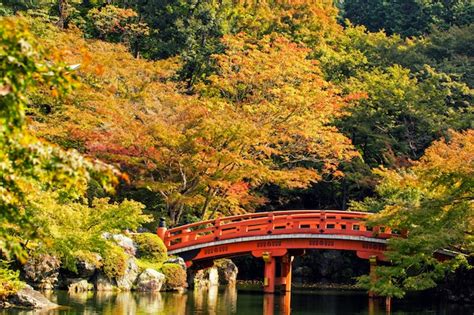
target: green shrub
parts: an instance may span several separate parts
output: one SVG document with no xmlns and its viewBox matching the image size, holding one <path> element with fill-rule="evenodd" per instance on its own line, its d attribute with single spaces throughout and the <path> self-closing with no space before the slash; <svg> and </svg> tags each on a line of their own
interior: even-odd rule
<svg viewBox="0 0 474 315">
<path fill-rule="evenodd" d="M 187 285 L 187 277 L 186 272 L 180 265 L 172 263 L 167 263 L 162 265 L 161 271 L 165 276 L 166 280 L 165 281 L 165 285 L 167 289 L 173 289 L 179 287 L 186 287 Z"/>
<path fill-rule="evenodd" d="M 167 249 L 163 242 L 156 234 L 148 233 L 141 233 L 133 235 L 133 239 L 137 245 L 138 249 L 138 257 L 153 263 L 162 263 L 168 259 L 167 253 Z"/>
<path fill-rule="evenodd" d="M 9 296 L 14 294 L 23 287 L 24 283 L 19 280 L 19 271 L 14 271 L 10 269 L 8 263 L 4 262 L 5 261 L 0 261 L 0 301 L 5 300 Z"/>
<path fill-rule="evenodd" d="M 128 256 L 120 246 L 111 245 L 103 252 L 103 270 L 106 276 L 111 279 L 124 276 L 127 269 L 127 264 Z"/>
</svg>

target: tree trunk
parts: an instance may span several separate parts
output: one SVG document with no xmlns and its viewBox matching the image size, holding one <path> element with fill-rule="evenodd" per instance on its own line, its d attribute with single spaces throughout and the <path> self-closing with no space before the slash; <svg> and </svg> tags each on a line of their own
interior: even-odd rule
<svg viewBox="0 0 474 315">
<path fill-rule="evenodd" d="M 59 28 L 64 29 L 67 16 L 67 9 L 68 5 L 67 0 L 58 0 L 59 17 L 58 26 Z"/>
</svg>

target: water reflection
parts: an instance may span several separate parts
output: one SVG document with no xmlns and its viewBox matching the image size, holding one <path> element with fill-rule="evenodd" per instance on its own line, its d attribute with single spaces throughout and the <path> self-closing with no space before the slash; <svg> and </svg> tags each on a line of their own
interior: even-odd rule
<svg viewBox="0 0 474 315">
<path fill-rule="evenodd" d="M 263 294 L 260 288 L 237 287 L 213 287 L 206 289 L 191 290 L 185 293 L 157 292 L 159 293 L 101 292 L 70 293 L 62 291 L 51 292 L 47 294 L 51 300 L 64 306 L 58 309 L 42 313 L 18 310 L 0 311 L 0 314 L 103 314 L 125 315 L 132 314 L 159 314 L 188 315 L 192 314 L 209 315 L 233 315 L 237 314 L 248 315 L 290 315 L 323 314 L 327 315 L 338 314 L 352 314 L 387 315 L 384 300 L 369 300 L 364 292 L 322 291 L 295 291 L 290 294 Z M 447 304 L 434 297 L 425 297 L 400 300 L 394 302 L 392 314 L 396 315 L 419 314 L 473 314 L 474 307 Z"/>
</svg>

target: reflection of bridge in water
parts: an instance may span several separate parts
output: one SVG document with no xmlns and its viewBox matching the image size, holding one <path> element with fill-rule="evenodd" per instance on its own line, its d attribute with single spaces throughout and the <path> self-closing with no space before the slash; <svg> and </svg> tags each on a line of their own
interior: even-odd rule
<svg viewBox="0 0 474 315">
<path fill-rule="evenodd" d="M 377 261 L 385 260 L 384 252 L 386 248 L 387 239 L 399 234 L 387 227 L 378 227 L 370 228 L 364 223 L 370 214 L 358 212 L 316 210 L 312 211 L 282 211 L 250 214 L 222 218 L 190 224 L 167 230 L 164 226 L 158 229 L 158 234 L 164 241 L 169 253 L 180 256 L 185 260 L 188 267 L 204 268 L 212 265 L 214 259 L 230 257 L 250 254 L 265 260 L 264 281 L 264 293 L 274 293 L 277 285 L 282 285 L 285 291 L 291 291 L 291 277 L 293 256 L 302 255 L 306 249 L 326 249 L 355 251 L 358 257 L 369 260 L 372 273 Z"/>
</svg>

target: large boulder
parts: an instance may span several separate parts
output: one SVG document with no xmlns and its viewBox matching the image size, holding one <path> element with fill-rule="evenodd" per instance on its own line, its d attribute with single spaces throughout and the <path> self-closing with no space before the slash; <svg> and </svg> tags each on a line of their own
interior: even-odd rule
<svg viewBox="0 0 474 315">
<path fill-rule="evenodd" d="M 180 265 L 183 269 L 184 270 L 186 270 L 187 269 L 186 264 L 183 258 L 179 257 L 169 257 L 165 262 L 165 264 L 176 264 Z"/>
<path fill-rule="evenodd" d="M 113 280 L 108 278 L 108 277 L 101 273 L 100 272 L 97 276 L 97 278 L 95 280 L 94 286 L 97 291 L 112 291 L 116 289 L 117 289 L 116 284 Z"/>
<path fill-rule="evenodd" d="M 218 280 L 219 284 L 226 285 L 235 285 L 236 283 L 237 278 L 238 270 L 237 266 L 229 259 L 221 259 L 215 261 L 214 265 L 217 269 L 218 273 Z"/>
<path fill-rule="evenodd" d="M 187 277 L 186 272 L 181 266 L 177 264 L 168 263 L 162 265 L 162 271 L 165 276 L 166 281 L 164 286 L 162 290 L 169 291 L 178 291 L 183 292 L 188 285 L 187 282 Z"/>
<path fill-rule="evenodd" d="M 138 291 L 151 292 L 155 292 L 160 291 L 163 286 L 165 282 L 165 275 L 153 269 L 148 268 L 143 271 L 139 276 L 137 281 L 136 288 Z"/>
<path fill-rule="evenodd" d="M 106 232 L 101 236 L 106 239 L 115 241 L 115 243 L 119 246 L 124 249 L 125 253 L 126 253 L 132 256 L 135 256 L 137 251 L 136 245 L 132 239 L 122 234 L 111 234 Z"/>
<path fill-rule="evenodd" d="M 189 270 L 188 275 L 188 283 L 195 288 L 208 288 L 212 286 L 215 286 L 219 285 L 219 273 L 217 267 L 211 267 L 211 268 L 196 270 Z"/>
<path fill-rule="evenodd" d="M 98 268 L 98 264 L 100 266 L 102 259 L 102 258 L 99 254 L 95 253 L 90 253 L 91 257 L 84 256 L 80 256 L 76 258 L 77 260 L 76 264 L 77 272 L 76 272 L 78 277 L 81 278 L 89 278 L 93 276 Z"/>
<path fill-rule="evenodd" d="M 133 285 L 137 279 L 137 278 L 139 274 L 139 268 L 134 257 L 130 257 L 127 262 L 127 268 L 124 275 L 116 278 L 116 282 L 119 289 L 127 291 L 131 290 Z"/>
<path fill-rule="evenodd" d="M 27 285 L 27 286 L 20 290 L 14 295 L 10 298 L 10 303 L 16 306 L 27 308 L 40 309 L 50 309 L 58 307 L 58 305 L 48 300 L 44 295 L 39 292 L 34 290 L 32 287 Z"/>
<path fill-rule="evenodd" d="M 25 277 L 28 283 L 30 283 L 36 288 L 44 290 L 49 290 L 54 288 L 58 281 L 59 269 L 61 264 L 60 260 L 56 257 L 51 255 L 45 254 L 35 256 L 31 257 L 23 267 L 25 273 Z"/>
</svg>

